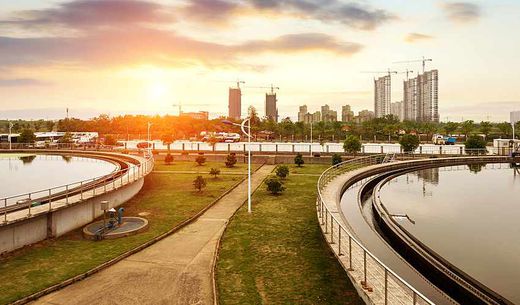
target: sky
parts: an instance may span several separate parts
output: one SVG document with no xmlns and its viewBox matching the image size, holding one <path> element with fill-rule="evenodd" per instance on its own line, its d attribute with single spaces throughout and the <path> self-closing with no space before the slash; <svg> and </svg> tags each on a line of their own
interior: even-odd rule
<svg viewBox="0 0 520 305">
<path fill-rule="evenodd" d="M 179 102 L 185 111 L 209 110 L 211 118 L 227 114 L 228 89 L 241 79 L 243 112 L 252 104 L 263 116 L 265 87 L 277 86 L 279 117 L 297 118 L 298 106 L 306 104 L 312 113 L 325 103 L 340 113 L 342 105 L 350 104 L 355 112 L 365 109 L 373 110 L 373 78 L 378 75 L 366 71 L 413 70 L 412 76 L 422 70 L 420 62 L 404 64 L 394 62 L 419 59 L 424 56 L 434 60 L 427 63 L 427 69 L 439 69 L 439 109 L 441 121 L 482 120 L 503 121 L 508 119 L 510 111 L 520 110 L 520 42 L 515 31 L 520 27 L 520 0 L 471 1 L 425 0 L 182 0 L 20 0 L 16 1 L 0 0 L 0 118 L 33 118 L 54 119 L 64 117 L 68 107 L 71 116 L 85 118 L 106 114 L 177 114 Z M 402 82 L 407 74 L 401 73 L 392 78 L 392 101 L 402 101 Z"/>
</svg>

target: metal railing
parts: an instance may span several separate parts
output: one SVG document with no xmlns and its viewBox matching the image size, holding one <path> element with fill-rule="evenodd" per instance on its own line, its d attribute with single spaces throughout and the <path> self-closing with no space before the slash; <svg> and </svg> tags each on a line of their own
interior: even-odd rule
<svg viewBox="0 0 520 305">
<path fill-rule="evenodd" d="M 153 169 L 154 165 L 154 160 L 153 155 L 147 154 L 144 161 L 137 164 L 131 164 L 127 167 L 118 170 L 105 175 L 63 185 L 41 190 L 0 198 L 0 213 L 3 217 L 3 223 L 8 223 L 8 213 L 17 213 L 17 218 L 30 217 L 36 208 L 39 212 L 44 211 L 48 211 L 80 201 L 107 193 L 120 188 L 136 181 L 150 173 Z M 25 215 L 23 211 L 27 211 Z"/>
<path fill-rule="evenodd" d="M 355 280 L 359 282 L 364 290 L 370 293 L 369 297 L 374 304 L 426 304 L 433 305 L 434 303 L 418 291 L 388 267 L 358 241 L 354 236 L 342 223 L 338 218 L 339 214 L 330 210 L 325 201 L 323 190 L 332 180 L 341 174 L 367 166 L 381 164 L 386 155 L 375 155 L 350 160 L 334 165 L 323 172 L 318 181 L 317 190 L 318 194 L 316 207 L 319 219 L 325 238 L 347 271 Z M 336 206 L 336 202 L 330 202 L 331 206 Z"/>
</svg>

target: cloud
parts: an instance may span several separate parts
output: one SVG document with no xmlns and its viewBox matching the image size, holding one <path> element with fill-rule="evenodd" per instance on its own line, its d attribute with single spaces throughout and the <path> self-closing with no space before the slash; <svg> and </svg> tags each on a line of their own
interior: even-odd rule
<svg viewBox="0 0 520 305">
<path fill-rule="evenodd" d="M 350 42 L 341 42 L 329 35 L 320 33 L 305 33 L 301 34 L 291 34 L 281 36 L 272 40 L 263 40 L 251 41 L 237 47 L 238 50 L 244 52 L 261 52 L 265 51 L 278 52 L 291 52 L 314 51 L 326 51 L 346 55 L 351 55 L 358 52 L 362 49 L 362 45 Z"/>
<path fill-rule="evenodd" d="M 189 19 L 194 18 L 199 22 L 208 23 L 228 23 L 228 18 L 239 9 L 239 4 L 234 2 L 230 2 L 223 0 L 191 0 L 183 9 L 182 11 L 185 17 Z"/>
<path fill-rule="evenodd" d="M 477 4 L 466 2 L 451 2 L 442 4 L 442 8 L 449 19 L 454 22 L 460 23 L 464 23 L 476 21 L 480 18 L 481 14 L 481 8 Z"/>
<path fill-rule="evenodd" d="M 22 78 L 18 78 L 20 79 L 0 79 L 0 87 L 8 87 L 29 86 L 45 86 L 49 85 L 49 83 L 42 81 L 34 79 Z"/>
<path fill-rule="evenodd" d="M 152 2 L 136 0 L 78 0 L 60 4 L 56 8 L 52 8 L 40 10 L 28 10 L 16 12 L 13 18 L 6 20 L 0 21 L 0 24 L 15 25 L 30 27 L 54 26 L 58 25 L 76 28 L 122 25 L 148 23 L 169 23 L 175 21 L 174 15 L 168 7 Z"/>
<path fill-rule="evenodd" d="M 406 37 L 405 36 L 405 41 L 409 43 L 414 43 L 420 41 L 433 39 L 434 37 L 430 35 L 412 32 L 413 33 L 408 33 Z"/>
<path fill-rule="evenodd" d="M 212 66 L 234 66 L 241 65 L 240 61 L 241 55 L 248 55 L 268 52 L 281 53 L 291 53 L 307 51 L 322 51 L 345 55 L 351 55 L 359 52 L 363 47 L 359 44 L 351 42 L 339 41 L 330 35 L 315 33 L 308 33 L 285 35 L 269 40 L 254 40 L 232 45 L 228 45 L 201 41 L 180 35 L 173 32 L 137 27 L 132 28 L 91 31 L 89 35 L 70 37 L 15 38 L 5 37 L 0 37 L 0 66 L 39 65 L 94 65 L 111 66 L 149 64 L 156 64 L 172 66 L 201 65 Z"/>
<path fill-rule="evenodd" d="M 381 25 L 389 21 L 396 19 L 396 16 L 382 9 L 377 9 L 351 2 L 346 3 L 338 0 L 243 0 L 239 1 L 221 0 L 212 1 L 210 0 L 190 0 L 187 12 L 191 13 L 187 17 L 194 16 L 200 21 L 200 16 L 207 17 L 205 20 L 214 20 L 218 18 L 250 16 L 288 16 L 296 18 L 318 20 L 325 23 L 340 23 L 355 29 L 372 30 Z"/>
</svg>

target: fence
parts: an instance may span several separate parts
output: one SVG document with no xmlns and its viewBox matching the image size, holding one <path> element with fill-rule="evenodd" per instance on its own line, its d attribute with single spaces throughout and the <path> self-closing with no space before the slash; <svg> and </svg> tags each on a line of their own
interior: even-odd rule
<svg viewBox="0 0 520 305">
<path fill-rule="evenodd" d="M 317 213 L 325 236 L 331 247 L 349 274 L 356 282 L 360 282 L 363 289 L 370 293 L 369 299 L 375 304 L 431 304 L 435 304 L 419 292 L 384 264 L 359 242 L 353 235 L 338 219 L 338 213 L 331 211 L 325 202 L 330 199 L 322 192 L 331 181 L 338 176 L 347 172 L 364 167 L 381 163 L 385 160 L 385 155 L 375 155 L 346 161 L 331 167 L 322 173 L 318 181 Z M 330 205 L 336 207 L 335 202 Z"/>
<path fill-rule="evenodd" d="M 250 146 L 252 152 L 273 153 L 314 153 L 344 153 L 343 143 L 321 143 L 289 142 L 252 142 Z M 450 145 L 444 145 L 422 144 L 412 153 L 423 155 L 509 155 L 513 150 L 509 148 L 504 148 L 488 147 L 484 149 L 466 149 L 462 144 Z M 39 144 L 12 143 L 12 149 L 65 149 L 88 150 L 108 151 L 128 149 L 131 150 L 138 150 L 138 144 L 147 141 L 123 141 L 120 146 L 110 146 L 95 144 L 77 144 L 61 143 Z M 246 152 L 248 148 L 248 142 L 224 143 L 216 143 L 213 147 L 210 143 L 204 142 L 177 141 L 169 145 L 172 151 L 197 152 Z M 402 149 L 400 145 L 395 143 L 363 143 L 359 153 L 367 154 L 403 153 Z M 161 141 L 155 140 L 149 142 L 153 150 L 168 150 L 168 146 Z M 0 143 L 0 149 L 9 149 L 9 143 Z"/>
<path fill-rule="evenodd" d="M 126 185 L 134 182 L 145 176 L 153 170 L 154 164 L 154 160 L 152 155 L 148 155 L 143 162 L 136 164 L 132 164 L 127 167 L 105 175 L 60 186 L 7 197 L 0 198 L 0 215 L 3 214 L 3 222 L 6 223 L 8 213 L 22 213 L 18 216 L 31 216 L 34 209 L 42 210 L 42 206 L 47 205 L 48 212 L 60 206 L 67 205 L 103 194 L 120 188 Z M 24 209 L 27 214 L 23 214 Z"/>
</svg>

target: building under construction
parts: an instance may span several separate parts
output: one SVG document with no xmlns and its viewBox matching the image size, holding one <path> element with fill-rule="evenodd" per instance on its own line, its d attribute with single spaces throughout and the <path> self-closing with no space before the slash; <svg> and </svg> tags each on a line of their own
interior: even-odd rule
<svg viewBox="0 0 520 305">
<path fill-rule="evenodd" d="M 404 98 L 403 102 L 404 114 L 404 119 L 408 120 L 424 122 L 439 122 L 438 101 L 438 70 L 431 70 L 418 75 L 417 77 L 404 81 Z"/>
<path fill-rule="evenodd" d="M 272 119 L 273 121 L 278 122 L 277 98 L 276 93 L 270 92 L 272 93 L 266 93 L 265 100 L 265 114 L 266 118 Z"/>
<path fill-rule="evenodd" d="M 391 94 L 391 78 L 390 74 L 379 78 L 374 79 L 374 106 L 375 114 L 376 118 L 380 118 L 390 114 Z"/>
<path fill-rule="evenodd" d="M 228 110 L 229 108 L 228 117 L 230 118 L 238 120 L 241 118 L 241 91 L 240 87 L 236 87 L 238 88 L 229 88 L 229 99 Z"/>
</svg>

